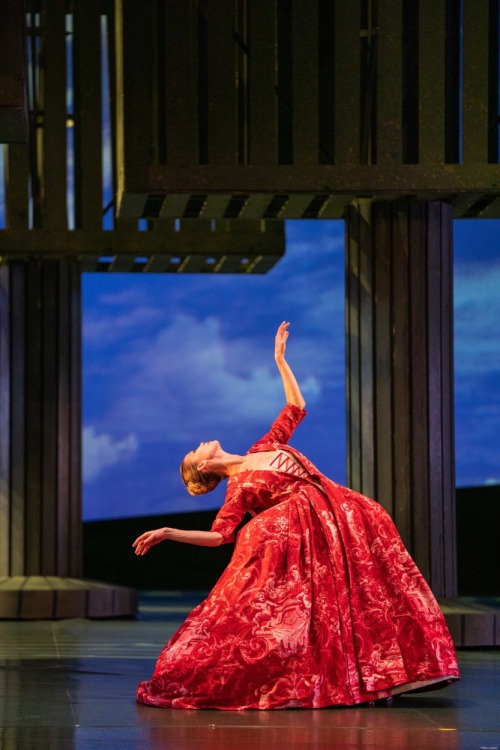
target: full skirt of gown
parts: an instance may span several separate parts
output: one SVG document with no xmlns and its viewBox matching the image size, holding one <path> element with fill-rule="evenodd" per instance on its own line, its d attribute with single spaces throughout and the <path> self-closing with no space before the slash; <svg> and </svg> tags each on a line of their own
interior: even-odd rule
<svg viewBox="0 0 500 750">
<path fill-rule="evenodd" d="M 194 609 L 161 653 L 151 679 L 138 685 L 137 700 L 151 706 L 194 709 L 273 709 L 347 706 L 387 697 L 397 693 L 447 684 L 459 676 L 455 652 L 444 618 L 430 589 L 405 548 L 390 517 L 377 502 L 322 477 L 322 486 L 274 471 L 262 471 L 236 476 L 227 505 L 228 510 L 213 526 L 224 534 L 224 523 L 231 525 L 231 502 L 243 512 L 253 503 L 255 516 L 239 531 L 232 559 L 206 600 Z"/>
</svg>

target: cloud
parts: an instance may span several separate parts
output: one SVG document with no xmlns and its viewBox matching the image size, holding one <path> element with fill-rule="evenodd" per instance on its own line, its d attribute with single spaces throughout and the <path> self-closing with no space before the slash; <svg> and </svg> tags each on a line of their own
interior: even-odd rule
<svg viewBox="0 0 500 750">
<path fill-rule="evenodd" d="M 83 331 L 84 344 L 96 347 L 105 348 L 128 339 L 132 335 L 148 326 L 152 326 L 162 314 L 155 306 L 130 306 L 119 311 L 99 308 L 86 313 Z"/>
<path fill-rule="evenodd" d="M 482 373 L 488 373 L 495 370 L 500 372 L 500 348 L 498 344 L 498 322 L 500 318 L 500 299 L 498 293 L 500 286 L 500 263 L 496 262 L 485 266 L 469 263 L 459 264 L 455 272 L 455 357 L 457 368 L 461 376 L 476 376 Z"/>
<path fill-rule="evenodd" d="M 302 447 L 300 430 L 294 443 L 320 465 L 330 468 L 335 454 L 336 476 L 344 470 L 343 439 L 344 363 L 342 228 L 327 222 L 312 238 L 297 225 L 291 228 L 285 257 L 267 275 L 94 275 L 84 283 L 84 398 L 85 420 L 97 436 L 113 436 L 112 447 L 120 443 L 116 435 L 134 435 L 141 449 L 124 464 L 126 454 L 86 491 L 86 513 L 107 515 L 102 506 L 113 503 L 122 512 L 161 512 L 182 493 L 178 472 L 178 459 L 197 441 L 218 438 L 227 449 L 241 453 L 266 430 L 284 402 L 283 386 L 274 361 L 274 332 L 284 318 L 292 323 L 287 355 L 304 393 L 310 413 Z"/>
<path fill-rule="evenodd" d="M 121 356 L 109 378 L 112 392 L 101 429 L 126 432 L 132 429 L 140 435 L 141 443 L 164 440 L 167 433 L 174 442 L 184 441 L 195 432 L 202 435 L 209 431 L 242 421 L 248 426 L 271 417 L 284 399 L 282 382 L 273 361 L 273 338 L 266 335 L 265 352 L 261 339 L 247 341 L 238 339 L 229 343 L 223 339 L 220 320 L 212 317 L 201 320 L 182 314 L 173 315 L 170 325 L 159 330 L 152 340 L 132 342 Z M 316 376 L 310 374 L 300 380 L 305 398 L 312 402 L 321 394 L 321 384 Z"/>
<path fill-rule="evenodd" d="M 138 441 L 136 435 L 132 433 L 120 440 L 115 440 L 109 433 L 103 433 L 97 434 L 94 427 L 90 426 L 83 429 L 83 477 L 84 481 L 88 482 L 98 477 L 105 468 L 128 460 L 134 456 L 138 448 Z"/>
<path fill-rule="evenodd" d="M 343 327 L 344 287 L 342 253 L 344 228 L 341 222 L 320 222 L 312 242 L 310 230 L 297 223 L 287 226 L 288 243 L 285 258 L 266 276 L 201 275 L 133 277 L 108 276 L 105 284 L 100 276 L 89 284 L 89 302 L 84 323 L 86 389 L 92 396 L 93 405 L 87 406 L 87 418 L 103 432 L 138 433 L 142 445 L 170 439 L 180 443 L 193 434 L 202 436 L 225 427 L 244 424 L 249 428 L 269 421 L 283 401 L 283 387 L 273 359 L 275 327 L 284 319 L 292 320 L 291 335 L 287 353 L 309 406 L 331 396 L 332 388 L 344 395 L 344 332 Z"/>
</svg>

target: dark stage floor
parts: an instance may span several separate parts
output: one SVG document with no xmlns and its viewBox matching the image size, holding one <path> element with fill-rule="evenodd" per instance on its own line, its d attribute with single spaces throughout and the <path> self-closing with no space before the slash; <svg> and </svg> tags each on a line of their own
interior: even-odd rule
<svg viewBox="0 0 500 750">
<path fill-rule="evenodd" d="M 58 621 L 0 622 L 0 750 L 177 750 L 242 750 L 251 749 L 322 750 L 361 748 L 372 750 L 409 750 L 419 748 L 431 750 L 500 749 L 500 649 L 460 650 L 462 681 L 442 691 L 403 696 L 390 707 L 367 707 L 261 712 L 178 711 L 150 708 L 134 703 L 136 682 L 149 678 L 157 656 L 166 640 L 200 598 L 194 594 L 142 595 L 139 619 L 94 621 L 79 619 Z"/>
</svg>

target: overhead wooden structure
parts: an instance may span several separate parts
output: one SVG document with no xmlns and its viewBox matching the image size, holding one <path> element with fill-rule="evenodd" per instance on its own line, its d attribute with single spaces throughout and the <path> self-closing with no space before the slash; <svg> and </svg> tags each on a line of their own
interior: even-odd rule
<svg viewBox="0 0 500 750">
<path fill-rule="evenodd" d="M 284 220 L 348 218 L 346 250 L 348 370 L 349 480 L 354 488 L 379 496 L 399 523 L 404 538 L 440 596 L 456 596 L 454 521 L 451 281 L 452 218 L 500 217 L 499 114 L 499 3 L 463 0 L 185 0 L 26 0 L 24 67 L 28 104 L 27 143 L 9 143 L 2 177 L 6 206 L 0 236 L 4 289 L 0 311 L 1 381 L 0 419 L 7 435 L 0 444 L 0 537 L 12 551 L 14 518 L 17 536 L 26 539 L 35 532 L 18 508 L 40 509 L 70 469 L 53 450 L 45 478 L 30 470 L 23 477 L 31 493 L 18 495 L 19 455 L 32 456 L 40 426 L 31 419 L 20 442 L 19 413 L 33 414 L 55 394 L 46 392 L 46 380 L 31 375 L 26 390 L 9 389 L 20 362 L 28 374 L 31 352 L 38 350 L 47 372 L 68 374 L 58 346 L 42 330 L 69 331 L 72 351 L 80 345 L 79 272 L 265 273 L 282 257 L 285 247 Z M 78 578 L 77 566 L 63 572 L 46 569 L 49 552 L 34 566 L 30 557 L 3 556 L 0 591 L 16 577 L 57 576 Z M 49 409 L 45 429 L 57 446 L 71 433 L 74 454 L 79 456 L 81 419 L 64 390 L 62 378 L 56 389 L 71 420 L 65 425 Z M 75 277 L 54 309 L 44 278 L 62 278 L 69 268 Z M 53 544 L 80 554 L 78 531 L 58 531 Z M 63 498 L 60 513 L 80 517 L 80 490 L 76 489 Z M 410 299 L 407 285 L 392 282 L 399 273 L 421 285 Z M 43 291 L 39 308 L 23 294 L 27 284 Z M 25 336 L 18 338 L 19 310 L 24 310 Z M 409 377 L 408 364 L 417 356 L 418 366 Z M 74 378 L 72 398 L 80 397 L 80 386 Z M 398 436 L 389 438 L 397 415 Z M 425 477 L 416 494 L 413 485 Z"/>
<path fill-rule="evenodd" d="M 353 198 L 445 200 L 453 205 L 455 217 L 500 217 L 498 105 L 499 89 L 499 42 L 498 3 L 443 0 L 312 0 L 250 2 L 243 0 L 159 0 L 140 4 L 121 0 L 117 78 L 120 106 L 118 156 L 118 207 L 121 216 L 284 219 L 341 218 Z"/>
</svg>

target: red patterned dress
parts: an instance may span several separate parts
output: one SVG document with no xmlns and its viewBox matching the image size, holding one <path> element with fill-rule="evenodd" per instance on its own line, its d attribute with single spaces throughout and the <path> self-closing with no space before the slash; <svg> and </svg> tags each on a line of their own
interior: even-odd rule
<svg viewBox="0 0 500 750">
<path fill-rule="evenodd" d="M 151 680 L 139 684 L 136 698 L 143 703 L 160 707 L 225 710 L 307 708 L 357 704 L 459 678 L 455 652 L 444 618 L 431 591 L 406 550 L 390 517 L 378 503 L 327 479 L 304 456 L 286 444 L 306 412 L 290 404 L 286 405 L 266 436 L 255 444 L 248 452 L 271 451 L 265 467 L 230 476 L 225 501 L 212 526 L 228 542 L 233 541 L 234 533 L 247 511 L 254 516 L 239 532 L 231 562 L 205 601 L 196 607 L 166 646 L 158 660 Z"/>
</svg>

